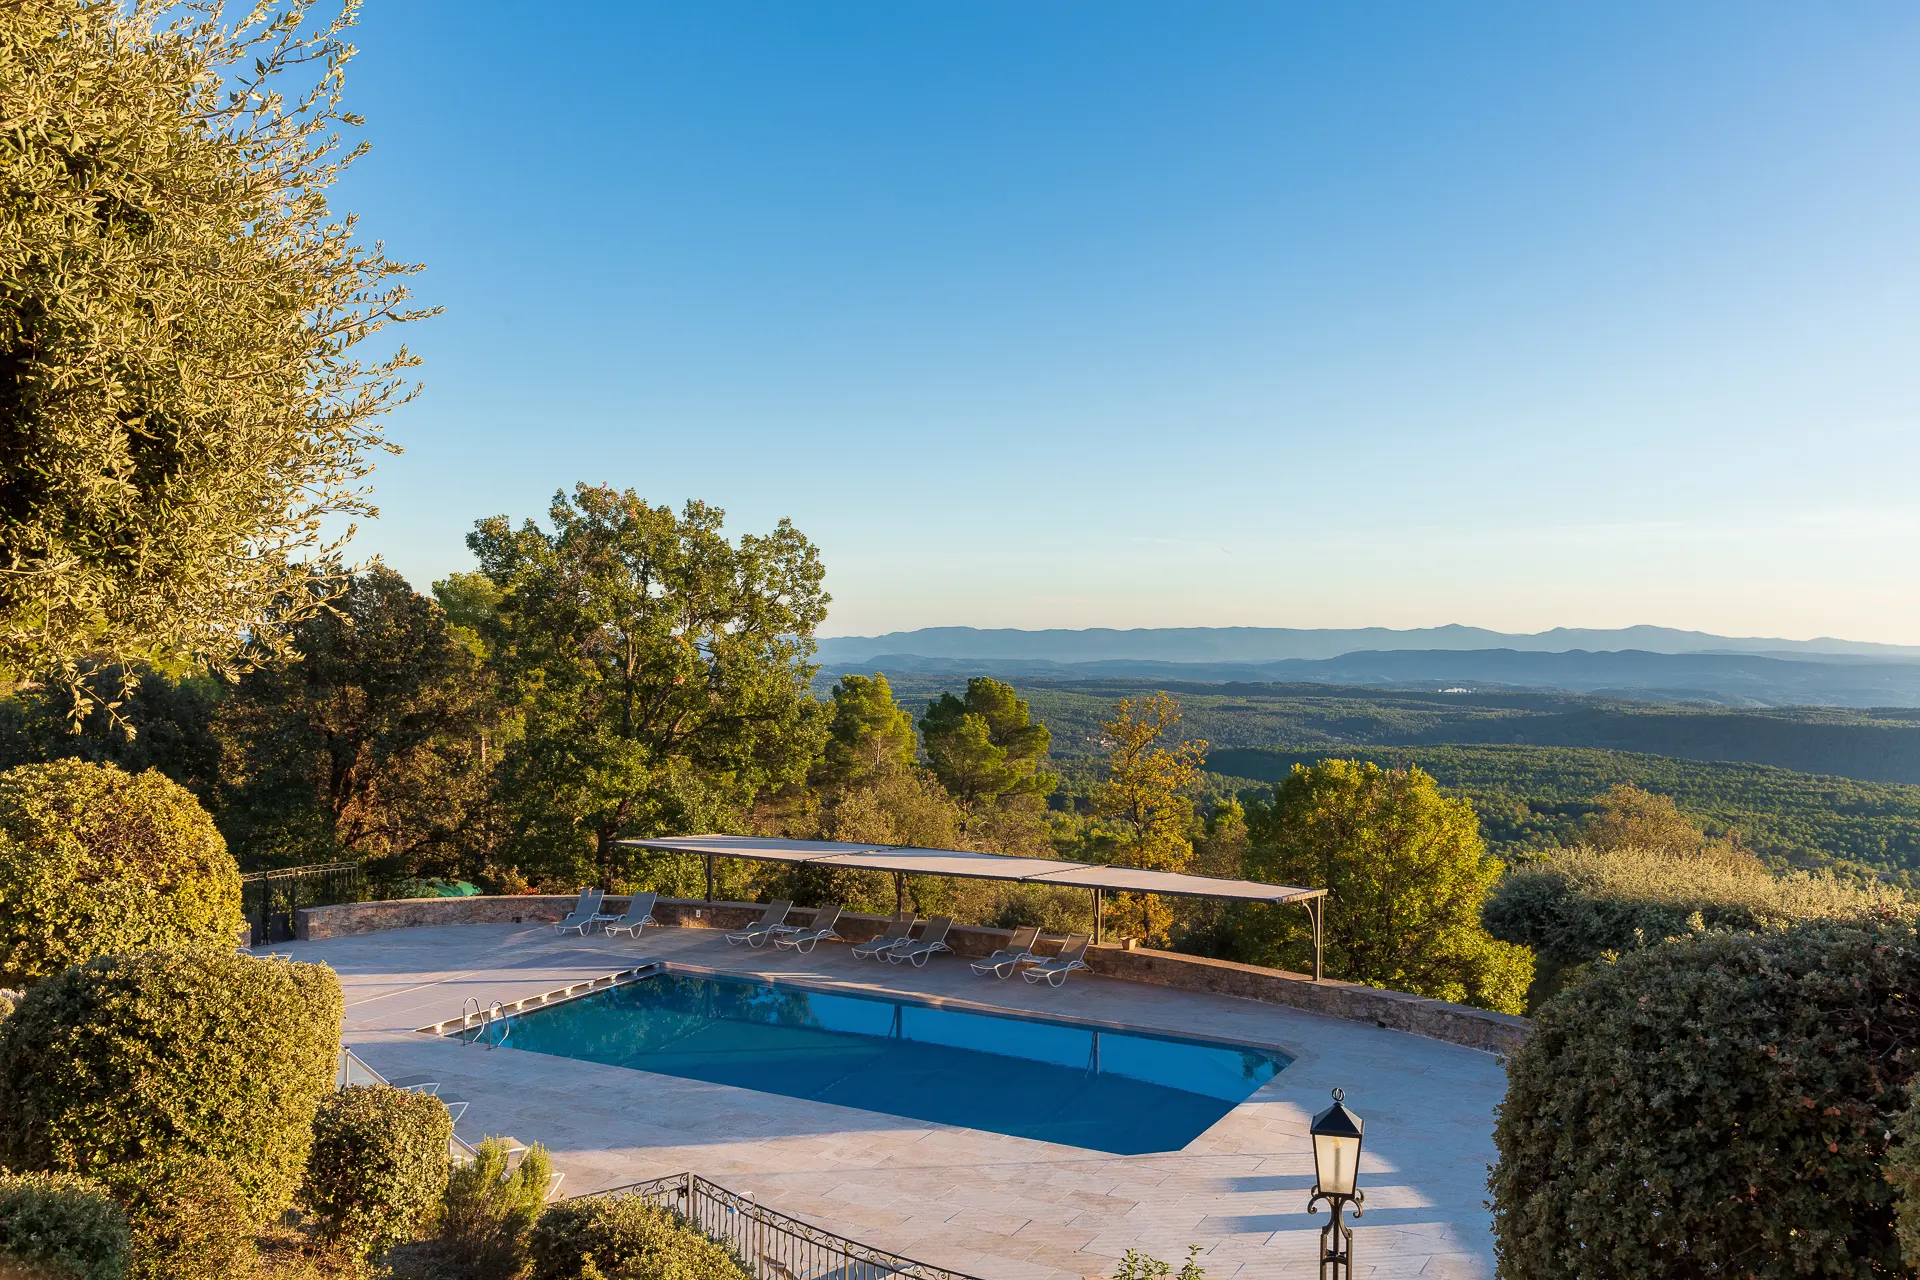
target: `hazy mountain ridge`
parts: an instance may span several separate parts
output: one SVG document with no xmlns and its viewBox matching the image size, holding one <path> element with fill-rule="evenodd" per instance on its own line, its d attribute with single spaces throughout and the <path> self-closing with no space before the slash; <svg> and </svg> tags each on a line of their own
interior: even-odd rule
<svg viewBox="0 0 1920 1280">
<path fill-rule="evenodd" d="M 1316 629 L 1246 627 L 1037 630 L 936 627 L 876 636 L 827 637 L 819 641 L 820 657 L 830 662 L 871 660 L 880 654 L 959 659 L 1007 659 L 1069 663 L 1121 661 L 1265 663 L 1292 659 L 1325 660 L 1364 651 L 1410 651 L 1510 650 L 1523 652 L 1610 651 L 1634 650 L 1669 654 L 1702 653 L 1920 659 L 1920 647 L 1822 637 L 1807 641 L 1733 637 L 1655 626 L 1608 629 L 1557 628 L 1537 633 L 1506 633 L 1454 624 L 1439 627 L 1398 630 L 1388 628 Z"/>
</svg>

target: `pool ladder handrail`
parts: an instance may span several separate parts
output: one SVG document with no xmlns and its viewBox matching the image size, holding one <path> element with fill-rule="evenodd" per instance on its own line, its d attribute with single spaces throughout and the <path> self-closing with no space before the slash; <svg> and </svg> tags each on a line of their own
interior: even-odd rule
<svg viewBox="0 0 1920 1280">
<path fill-rule="evenodd" d="M 497 1046 L 489 1030 L 497 1019 L 502 1028 L 498 1044 L 504 1044 L 510 1033 L 506 1010 L 502 1001 L 495 999 L 487 1010 L 486 1020 L 482 1027 L 482 1031 L 486 1035 L 487 1047 L 490 1051 Z"/>
<path fill-rule="evenodd" d="M 478 996 L 469 996 L 463 1003 L 460 1033 L 463 1044 L 470 1044 L 484 1040 L 489 1050 L 505 1043 L 510 1033 L 505 1006 L 501 1000 L 495 999 L 491 1005 L 483 1008 Z M 497 1043 L 494 1039 L 489 1028 L 497 1021 L 502 1025 L 502 1033 Z M 468 1038 L 467 1033 L 471 1027 L 473 1035 Z"/>
</svg>

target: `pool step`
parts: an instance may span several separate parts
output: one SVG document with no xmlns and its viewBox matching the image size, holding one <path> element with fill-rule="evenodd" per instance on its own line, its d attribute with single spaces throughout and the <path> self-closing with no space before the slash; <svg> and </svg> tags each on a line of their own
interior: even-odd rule
<svg viewBox="0 0 1920 1280">
<path fill-rule="evenodd" d="M 420 1033 L 443 1036 L 482 1027 L 494 1019 L 575 999 L 617 986 L 655 976 L 666 971 L 666 961 L 651 957 L 631 968 L 509 1002 L 496 1001 L 477 1017 L 472 1012 L 415 1029 Z"/>
</svg>

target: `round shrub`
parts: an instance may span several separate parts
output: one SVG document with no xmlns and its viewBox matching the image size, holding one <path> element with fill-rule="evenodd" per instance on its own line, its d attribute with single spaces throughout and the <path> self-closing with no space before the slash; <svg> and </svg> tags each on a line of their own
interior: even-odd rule
<svg viewBox="0 0 1920 1280">
<path fill-rule="evenodd" d="M 314 1123 L 314 1139 L 300 1199 L 320 1219 L 323 1236 L 365 1254 L 414 1237 L 438 1209 L 448 1181 L 447 1148 L 452 1129 L 448 1108 L 434 1097 L 381 1086 L 354 1086 L 338 1091 L 322 1102 Z"/>
<path fill-rule="evenodd" d="M 259 1220 L 227 1166 L 211 1157 L 177 1153 L 165 1160 L 152 1160 L 116 1167 L 104 1179 L 124 1206 L 132 1229 L 133 1247 L 128 1280 L 224 1280 L 248 1273 Z"/>
<path fill-rule="evenodd" d="M 154 951 L 96 958 L 36 984 L 0 1028 L 0 1166 L 80 1173 L 115 1181 L 132 1165 L 167 1167 L 203 1157 L 220 1165 L 234 1182 L 247 1218 L 258 1223 L 287 1207 L 305 1169 L 316 1106 L 333 1086 L 344 1004 L 338 981 L 327 967 L 265 960 L 228 950 Z"/>
<path fill-rule="evenodd" d="M 128 1223 L 124 1212 L 103 1187 L 87 1179 L 69 1175 L 43 1174 L 0 1175 L 0 1275 L 6 1272 L 5 1262 L 23 1265 L 66 1280 L 124 1280 L 131 1250 Z"/>
<path fill-rule="evenodd" d="M 208 813 L 190 793 L 154 770 L 131 775 L 111 766 L 70 760 L 0 771 L 0 982 L 27 984 L 98 955 L 156 947 L 234 944 L 241 923 L 239 870 Z"/>
<path fill-rule="evenodd" d="M 529 1243 L 531 1266 L 528 1280 L 581 1280 L 595 1274 L 627 1280 L 750 1280 L 750 1275 L 731 1251 L 687 1224 L 678 1214 L 635 1196 L 615 1198 L 579 1198 L 547 1208 L 534 1228 Z"/>
<path fill-rule="evenodd" d="M 1859 926 L 1823 923 L 1762 935 L 1705 934 L 1662 944 L 1596 965 L 1538 1012 L 1532 1037 L 1509 1063 L 1509 1088 L 1494 1130 L 1499 1159 L 1490 1177 L 1500 1275 L 1529 1280 L 1639 1280 L 1645 1276 L 1839 1277 L 1903 1274 L 1894 1229 L 1894 1189 L 1882 1173 L 1888 1146 L 1887 1118 L 1905 1106 L 1920 1034 L 1920 946 L 1910 922 L 1888 921 Z"/>
</svg>

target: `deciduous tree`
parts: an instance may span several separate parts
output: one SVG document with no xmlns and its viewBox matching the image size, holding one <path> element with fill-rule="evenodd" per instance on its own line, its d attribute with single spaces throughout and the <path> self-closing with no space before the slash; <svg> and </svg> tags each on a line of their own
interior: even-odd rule
<svg viewBox="0 0 1920 1280">
<path fill-rule="evenodd" d="M 1249 809 L 1248 875 L 1258 880 L 1329 889 L 1324 940 L 1327 970 L 1332 976 L 1512 1013 L 1521 1013 L 1532 971 L 1531 952 L 1487 935 L 1480 922 L 1481 907 L 1501 870 L 1482 842 L 1471 804 L 1442 794 L 1433 779 L 1419 769 L 1384 770 L 1370 763 L 1328 759 L 1314 766 L 1299 765 L 1276 786 L 1272 802 Z M 1259 962 L 1305 969 L 1311 965 L 1311 933 L 1297 911 L 1266 909 L 1246 915 Z"/>
<path fill-rule="evenodd" d="M 250 672 L 218 708 L 219 731 L 225 743 L 221 816 L 230 840 L 252 864 L 319 861 L 338 856 L 384 860 L 389 875 L 458 874 L 476 871 L 490 844 L 484 827 L 502 714 L 488 673 L 434 601 L 418 595 L 398 573 L 378 566 L 352 579 L 348 590 L 328 611 L 298 624 L 292 659 Z"/>
<path fill-rule="evenodd" d="M 519 843 L 527 859 L 565 876 L 585 861 L 610 886 L 628 864 L 621 837 L 742 827 L 760 790 L 801 780 L 821 748 L 826 719 L 809 691 L 813 634 L 828 605 L 817 550 L 785 519 L 769 535 L 724 536 L 722 510 L 690 500 L 681 513 L 649 504 L 633 491 L 581 484 L 550 505 L 550 531 L 530 521 L 515 530 L 504 515 L 480 521 L 467 541 L 500 596 L 489 639 L 493 662 L 524 715 L 525 734 L 507 755 L 507 786 Z"/>
<path fill-rule="evenodd" d="M 1179 702 L 1162 691 L 1143 700 L 1121 699 L 1115 706 L 1115 716 L 1101 726 L 1107 747 L 1106 778 L 1093 795 L 1094 812 L 1118 825 L 1122 833 L 1118 861 L 1142 869 L 1177 872 L 1186 870 L 1192 859 L 1193 802 L 1185 793 L 1199 777 L 1207 748 L 1205 740 L 1189 739 L 1169 747 L 1181 718 Z M 1151 895 L 1120 894 L 1114 900 L 1115 917 L 1122 928 L 1155 942 L 1164 942 L 1171 922 L 1171 911 Z"/>
<path fill-rule="evenodd" d="M 371 512 L 361 481 L 381 447 L 380 416 L 412 394 L 407 350 L 365 359 L 355 349 L 390 322 L 413 318 L 401 279 L 412 270 L 363 243 L 352 218 L 332 211 L 326 193 L 360 150 L 341 151 L 336 131 L 360 124 L 341 104 L 352 4 L 334 22 L 313 21 L 311 0 L 266 3 L 234 22 L 217 0 L 20 0 L 0 6 L 0 181 L 8 194 L 0 206 L 0 682 L 61 672 L 89 709 L 86 675 L 106 667 L 130 680 L 141 663 L 174 670 L 282 646 L 292 625 L 324 605 L 312 567 L 331 564 L 338 544 L 322 542 L 322 519 Z"/>
</svg>

